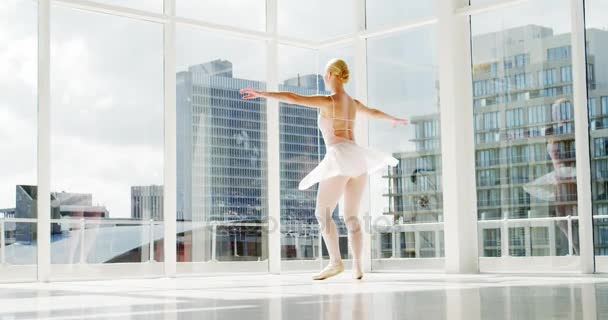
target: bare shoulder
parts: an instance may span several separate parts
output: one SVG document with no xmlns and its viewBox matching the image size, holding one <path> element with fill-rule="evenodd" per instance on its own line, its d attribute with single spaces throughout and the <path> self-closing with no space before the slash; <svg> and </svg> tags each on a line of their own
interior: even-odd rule
<svg viewBox="0 0 608 320">
<path fill-rule="evenodd" d="M 361 100 L 355 99 L 353 97 L 353 100 L 358 111 L 363 111 L 368 108 L 360 101 Z"/>
<path fill-rule="evenodd" d="M 323 115 L 327 115 L 330 111 L 335 100 L 335 99 L 334 95 L 330 94 L 328 95 L 317 95 L 315 96 L 317 100 L 316 106 L 318 107 Z"/>
<path fill-rule="evenodd" d="M 302 95 L 290 93 L 289 98 L 290 96 L 289 102 L 292 103 L 312 107 L 319 108 L 323 109 L 331 105 L 331 98 L 326 95 Z"/>
</svg>

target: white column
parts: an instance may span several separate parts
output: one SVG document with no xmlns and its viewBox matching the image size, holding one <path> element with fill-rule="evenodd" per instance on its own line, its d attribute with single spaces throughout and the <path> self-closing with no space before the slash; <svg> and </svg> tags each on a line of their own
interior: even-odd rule
<svg viewBox="0 0 608 320">
<path fill-rule="evenodd" d="M 38 0 L 38 78 L 37 82 L 38 94 L 38 123 L 37 154 L 37 179 L 38 183 L 37 198 L 37 257 L 38 269 L 37 276 L 39 281 L 48 282 L 50 278 L 50 217 L 51 213 L 50 208 L 50 0 Z"/>
<path fill-rule="evenodd" d="M 164 131 L 164 184 L 163 193 L 164 201 L 163 205 L 164 241 L 164 274 L 168 277 L 174 277 L 176 273 L 176 200 L 176 174 L 176 152 L 177 154 L 176 143 L 177 128 L 176 119 L 176 65 L 175 58 L 176 54 L 175 41 L 175 22 L 173 18 L 175 14 L 175 0 L 164 0 L 164 10 L 165 14 L 171 17 L 164 25 Z"/>
<path fill-rule="evenodd" d="M 438 22 L 438 42 L 440 91 L 441 133 L 442 141 L 441 145 L 443 176 L 443 198 L 445 238 L 445 265 L 447 273 L 478 273 L 478 266 L 476 196 L 473 121 L 470 31 L 469 16 L 455 15 L 455 10 L 468 5 L 468 0 L 439 0 L 436 5 Z"/>
<path fill-rule="evenodd" d="M 595 269 L 594 262 L 592 204 L 592 199 L 589 145 L 589 132 L 587 106 L 586 62 L 584 8 L 583 0 L 570 0 L 571 6 L 571 24 L 572 30 L 571 35 L 572 57 L 573 99 L 575 130 L 576 166 L 577 186 L 577 202 L 579 221 L 580 272 L 585 273 L 593 273 Z"/>
<path fill-rule="evenodd" d="M 371 212 L 370 190 L 369 180 L 362 197 L 360 206 L 361 210 L 360 216 L 362 220 L 363 231 L 362 266 L 364 272 L 371 272 L 372 246 L 373 216 Z M 355 76 L 356 84 L 355 93 L 358 100 L 365 104 L 368 104 L 367 73 L 367 41 L 365 37 L 361 36 L 356 36 L 354 40 L 355 58 Z M 366 9 L 365 0 L 356 0 L 354 3 L 356 7 L 355 10 L 355 20 L 357 32 L 361 35 L 366 30 Z M 355 131 L 357 143 L 367 146 L 369 143 L 369 122 L 366 120 L 357 122 Z M 380 241 L 379 237 L 376 238 Z"/>
<path fill-rule="evenodd" d="M 281 271 L 281 233 L 280 176 L 280 129 L 279 102 L 276 100 L 266 100 L 267 132 L 267 158 L 268 192 L 268 250 L 269 272 L 273 274 L 279 274 Z M 277 29 L 277 12 L 278 0 L 266 0 L 266 7 L 267 31 L 272 35 L 272 39 L 267 41 L 267 90 L 272 91 L 278 90 L 278 52 Z"/>
</svg>

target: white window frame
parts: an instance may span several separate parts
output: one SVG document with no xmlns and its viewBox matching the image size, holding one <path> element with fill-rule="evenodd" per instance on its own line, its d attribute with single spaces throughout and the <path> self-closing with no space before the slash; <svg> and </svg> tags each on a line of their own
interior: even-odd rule
<svg viewBox="0 0 608 320">
<path fill-rule="evenodd" d="M 186 264 L 176 263 L 176 114 L 175 109 L 176 25 L 187 25 L 221 34 L 266 42 L 267 48 L 267 85 L 270 90 L 278 88 L 278 45 L 287 45 L 317 50 L 353 43 L 355 50 L 355 73 L 358 98 L 367 103 L 367 39 L 379 37 L 436 24 L 439 49 L 441 117 L 444 209 L 445 258 L 427 259 L 380 259 L 372 269 L 371 236 L 367 232 L 364 241 L 364 269 L 368 271 L 408 271 L 419 270 L 455 273 L 498 272 L 521 272 L 554 266 L 555 257 L 527 259 L 520 261 L 511 257 L 491 258 L 480 258 L 478 252 L 474 141 L 470 36 L 470 16 L 517 5 L 534 0 L 499 0 L 485 5 L 469 5 L 467 0 L 436 0 L 436 13 L 434 17 L 421 18 L 371 31 L 365 29 L 365 0 L 356 0 L 355 33 L 318 42 L 282 36 L 277 29 L 278 0 L 266 0 L 266 31 L 262 32 L 175 16 L 175 0 L 164 0 L 163 14 L 85 0 L 38 0 L 38 127 L 37 178 L 38 184 L 37 241 L 37 279 L 44 282 L 57 279 L 133 277 L 142 276 L 174 277 L 181 274 L 250 271 L 267 272 L 275 274 L 292 270 L 313 270 L 319 268 L 319 260 L 297 262 L 280 260 L 280 226 L 274 226 L 268 236 L 268 261 L 252 262 L 192 263 Z M 164 263 L 104 265 L 86 265 L 69 274 L 55 277 L 56 268 L 50 264 L 50 18 L 51 4 L 164 24 L 164 182 L 165 190 L 164 213 Z M 594 263 L 591 200 L 591 184 L 587 109 L 584 12 L 583 0 L 570 0 L 571 10 L 573 63 L 572 68 L 574 105 L 579 107 L 574 109 L 576 149 L 580 246 L 580 257 L 571 257 L 568 266 L 554 271 L 590 273 L 595 271 Z M 276 170 L 279 166 L 279 115 L 277 102 L 268 100 L 268 192 L 269 218 L 280 223 L 280 173 Z M 367 144 L 368 127 L 366 122 L 356 129 L 362 143 Z M 601 264 L 597 271 L 608 272 L 608 257 L 596 257 Z M 369 194 L 363 201 L 362 211 L 369 212 Z"/>
</svg>

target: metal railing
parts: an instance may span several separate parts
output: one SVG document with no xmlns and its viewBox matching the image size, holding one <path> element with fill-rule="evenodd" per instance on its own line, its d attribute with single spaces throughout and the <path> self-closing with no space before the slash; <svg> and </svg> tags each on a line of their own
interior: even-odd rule
<svg viewBox="0 0 608 320">
<path fill-rule="evenodd" d="M 155 262 L 154 247 L 155 240 L 154 233 L 154 226 L 164 225 L 162 221 L 155 220 L 151 219 L 147 220 L 133 220 L 111 219 L 100 219 L 81 217 L 78 218 L 70 217 L 58 219 L 50 219 L 51 224 L 68 225 L 68 230 L 64 231 L 80 230 L 78 236 L 79 238 L 80 248 L 78 260 L 77 264 L 85 264 L 87 263 L 86 259 L 89 253 L 86 244 L 86 234 L 85 230 L 101 228 L 103 226 L 111 227 L 130 226 L 147 226 L 148 232 L 147 240 L 142 238 L 142 243 L 147 243 L 149 252 L 147 260 L 148 263 Z M 73 225 L 77 225 L 77 228 L 72 229 Z M 88 229 L 87 226 L 96 226 Z"/>
<path fill-rule="evenodd" d="M 492 220 L 478 220 L 478 233 L 480 256 L 483 256 L 483 250 L 487 248 L 496 250 L 498 246 L 501 252 L 501 256 L 509 256 L 511 247 L 516 247 L 524 250 L 525 256 L 533 256 L 533 249 L 538 248 L 543 248 L 548 249 L 548 254 L 543 255 L 553 256 L 557 256 L 557 237 L 555 228 L 559 222 L 564 222 L 567 229 L 564 234 L 567 240 L 568 250 L 568 256 L 577 255 L 576 249 L 577 245 L 574 240 L 574 235 L 573 224 L 579 220 L 579 216 L 566 215 L 568 216 L 512 219 L 506 217 L 502 219 Z M 500 241 L 495 241 L 497 245 L 491 247 L 485 246 L 487 239 L 483 239 L 484 234 L 483 230 L 500 229 Z M 531 228 L 547 228 L 547 235 L 546 244 L 534 245 L 532 235 Z M 514 228 L 524 228 L 523 239 L 514 239 L 509 234 L 509 230 Z M 608 215 L 594 215 L 593 220 L 608 219 Z M 512 245 L 513 239 L 523 244 L 516 246 Z"/>
<path fill-rule="evenodd" d="M 204 228 L 211 228 L 211 261 L 216 262 L 218 261 L 217 256 L 218 247 L 217 244 L 218 227 L 222 226 L 229 227 L 253 227 L 268 228 L 269 224 L 267 223 L 258 223 L 238 222 L 222 221 L 200 222 L 181 221 L 177 223 L 187 224 L 193 227 L 190 229 L 192 230 Z M 237 241 L 234 241 L 233 245 L 234 255 L 238 257 L 238 250 Z"/>
<path fill-rule="evenodd" d="M 376 249 L 377 257 L 388 251 L 382 249 L 382 234 L 391 234 L 391 246 L 389 259 L 394 259 L 401 258 L 401 251 L 409 249 L 413 254 L 413 258 L 420 258 L 422 251 L 433 251 L 433 257 L 438 258 L 443 256 L 442 252 L 443 246 L 442 236 L 441 232 L 445 229 L 443 222 L 425 222 L 406 224 L 393 223 L 392 225 L 377 225 L 373 226 L 373 237 L 376 241 Z M 400 233 L 405 233 L 408 232 L 414 234 L 414 244 L 412 248 L 408 248 L 406 240 L 406 247 L 402 249 L 401 244 Z M 428 233 L 433 232 L 433 239 L 428 239 L 421 233 Z M 423 238 L 427 242 L 432 246 L 421 247 Z"/>
<path fill-rule="evenodd" d="M 532 244 L 531 228 L 540 227 L 548 228 L 548 233 L 547 243 L 539 245 L 549 252 L 549 256 L 556 255 L 557 242 L 555 233 L 558 222 L 564 222 L 567 229 L 566 235 L 569 255 L 575 255 L 574 226 L 580 217 L 570 215 L 566 216 L 512 219 L 478 220 L 478 238 L 480 246 L 480 256 L 483 256 L 483 248 L 500 249 L 501 256 L 509 256 L 511 247 L 525 250 L 525 256 L 533 256 L 532 249 L 540 247 Z M 377 243 L 376 250 L 380 253 L 387 251 L 382 249 L 380 234 L 390 234 L 391 243 L 390 258 L 401 258 L 401 244 L 400 233 L 414 233 L 414 247 L 410 249 L 416 258 L 420 257 L 422 251 L 434 250 L 434 257 L 441 257 L 442 242 L 441 233 L 444 229 L 443 222 L 422 222 L 407 224 L 394 223 L 391 225 L 374 225 L 372 231 Z M 82 244 L 86 243 L 86 234 L 84 230 L 106 225 L 113 226 L 147 226 L 149 231 L 147 235 L 147 244 L 149 251 L 148 262 L 155 262 L 154 247 L 155 240 L 154 227 L 163 225 L 163 221 L 148 220 L 144 221 L 111 219 L 62 218 L 50 220 L 54 224 L 61 224 L 76 225 L 76 230 L 81 230 L 78 241 Z M 210 228 L 212 242 L 211 261 L 218 261 L 217 257 L 218 247 L 218 227 L 254 227 L 267 228 L 269 223 L 256 223 L 221 221 L 215 222 L 196 222 L 184 221 L 180 223 L 188 224 L 189 228 L 183 228 L 182 232 L 203 228 Z M 0 218 L 0 265 L 7 265 L 6 247 L 7 249 L 6 228 L 6 223 L 27 223 L 36 224 L 38 219 L 14 218 Z M 317 243 L 312 248 L 313 259 L 323 263 L 322 246 L 323 239 L 317 229 L 317 233 L 311 233 L 304 236 Z M 524 237 L 521 245 L 514 245 L 508 231 L 513 228 L 524 228 Z M 292 234 L 288 232 L 282 232 L 283 240 L 293 238 L 295 243 L 296 259 L 301 258 L 300 234 Z M 484 229 L 500 229 L 500 239 L 484 239 Z M 87 255 L 85 245 L 81 245 L 77 264 L 85 264 Z M 433 232 L 433 239 L 423 239 L 422 232 Z M 608 215 L 594 215 L 593 220 L 608 219 Z M 433 245 L 429 247 L 422 246 L 421 240 L 427 241 Z M 305 224 L 309 228 L 318 229 L 318 225 Z M 238 255 L 235 241 L 234 253 Z"/>
</svg>

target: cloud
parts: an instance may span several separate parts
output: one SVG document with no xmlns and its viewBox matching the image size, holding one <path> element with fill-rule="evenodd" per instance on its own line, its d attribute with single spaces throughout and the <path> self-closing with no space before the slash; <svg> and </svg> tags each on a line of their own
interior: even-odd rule
<svg viewBox="0 0 608 320">
<path fill-rule="evenodd" d="M 366 13 L 367 17 L 366 21 L 368 29 L 373 30 L 383 27 L 399 24 L 416 19 L 419 19 L 434 16 L 435 5 L 438 1 L 414 1 L 392 0 L 376 0 L 372 1 L 366 1 Z"/>
<path fill-rule="evenodd" d="M 306 1 L 304 6 L 302 1 L 292 0 L 282 0 L 278 2 L 278 30 L 279 34 L 287 36 L 301 38 L 314 41 L 321 41 L 345 35 L 351 34 L 357 31 L 355 21 L 355 8 L 352 0 L 334 0 L 330 1 L 318 0 L 312 0 Z"/>
<path fill-rule="evenodd" d="M 54 140 L 52 144 L 51 169 L 51 190 L 56 191 L 62 191 L 84 193 L 92 193 L 94 204 L 103 205 L 107 207 L 112 217 L 130 217 L 130 187 L 136 185 L 163 185 L 163 151 L 143 145 L 139 146 L 116 146 L 91 144 L 87 140 L 77 136 Z"/>
<path fill-rule="evenodd" d="M 604 0 L 585 0 L 585 12 L 586 26 L 589 28 L 597 28 L 601 29 L 608 30 L 608 22 L 606 19 L 606 15 L 608 12 L 608 3 Z"/>
<path fill-rule="evenodd" d="M 37 16 L 35 3 L 31 1 L 23 1 L 5 0 L 0 2 L 0 92 L 0 148 L 2 152 L 0 159 L 0 208 L 10 208 L 15 207 L 15 184 L 36 184 L 36 115 L 37 101 L 36 94 L 37 72 L 37 39 L 36 34 L 37 24 L 36 20 Z"/>
<path fill-rule="evenodd" d="M 195 28 L 186 26 L 178 26 L 176 32 L 176 57 L 177 71 L 184 71 L 190 66 L 199 64 L 218 59 L 230 60 L 233 64 L 233 77 L 266 82 L 266 42 L 254 41 L 247 39 L 221 35 Z"/>
<path fill-rule="evenodd" d="M 506 29 L 520 27 L 532 24 L 552 28 L 555 34 L 571 32 L 570 15 L 570 5 L 568 0 L 536 0 L 526 2 L 522 4 L 502 9 L 481 14 L 475 15 L 471 18 L 471 27 L 473 36 L 483 34 L 502 31 Z"/>
<path fill-rule="evenodd" d="M 181 0 L 176 2 L 176 14 L 179 16 L 207 21 L 207 22 L 260 31 L 266 31 L 266 11 L 265 0 L 233 0 L 211 1 Z"/>
<path fill-rule="evenodd" d="M 318 51 L 316 50 L 302 48 L 282 45 L 280 45 L 278 51 L 278 59 L 279 81 L 282 82 L 288 79 L 296 77 L 298 75 L 314 74 L 317 70 L 317 63 Z"/>
</svg>

